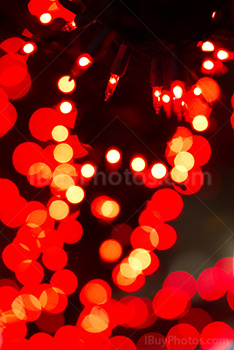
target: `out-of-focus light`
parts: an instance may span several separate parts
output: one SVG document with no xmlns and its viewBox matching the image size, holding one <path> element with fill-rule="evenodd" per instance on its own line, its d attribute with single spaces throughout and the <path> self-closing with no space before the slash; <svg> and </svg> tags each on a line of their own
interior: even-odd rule
<svg viewBox="0 0 234 350">
<path fill-rule="evenodd" d="M 104 202 L 101 207 L 101 212 L 104 217 L 109 218 L 111 219 L 116 217 L 119 214 L 120 210 L 119 204 L 115 201 L 111 200 L 108 200 Z"/>
<path fill-rule="evenodd" d="M 95 172 L 95 167 L 91 164 L 84 164 L 81 168 L 81 173 L 84 178 L 92 178 L 94 176 Z"/>
<path fill-rule="evenodd" d="M 214 62 L 211 60 L 205 60 L 202 65 L 204 69 L 208 70 L 212 70 L 214 67 Z"/>
<path fill-rule="evenodd" d="M 154 94 L 154 96 L 158 98 L 159 97 L 161 96 L 161 91 L 159 89 L 155 89 Z"/>
<path fill-rule="evenodd" d="M 36 49 L 36 45 L 33 43 L 26 43 L 23 47 L 23 49 L 24 53 L 29 54 L 33 53 Z"/>
<path fill-rule="evenodd" d="M 62 163 L 66 163 L 70 161 L 72 159 L 73 155 L 73 150 L 71 146 L 65 143 L 60 143 L 62 144 L 57 145 L 54 150 L 54 157 L 57 162 Z"/>
<path fill-rule="evenodd" d="M 153 166 L 151 169 L 151 173 L 154 178 L 159 179 L 163 179 L 161 178 L 165 177 L 166 173 L 167 173 L 167 169 L 164 164 L 160 163 L 158 163 L 154 165 Z"/>
<path fill-rule="evenodd" d="M 171 176 L 172 180 L 176 182 L 176 183 L 180 183 L 184 182 L 187 178 L 188 177 L 188 173 L 187 169 L 183 166 L 181 165 L 177 165 L 179 166 L 175 166 L 171 171 Z"/>
<path fill-rule="evenodd" d="M 216 17 L 217 11 L 214 11 L 212 14 L 212 19 L 214 19 Z"/>
<path fill-rule="evenodd" d="M 175 166 L 179 167 L 180 166 L 184 167 L 187 171 L 191 170 L 193 167 L 195 163 L 195 162 L 194 158 L 192 154 L 188 152 L 180 152 L 175 158 L 174 162 Z"/>
<path fill-rule="evenodd" d="M 162 101 L 165 103 L 169 103 L 170 101 L 170 96 L 168 94 L 164 94 L 162 97 Z"/>
<path fill-rule="evenodd" d="M 207 41 L 203 43 L 201 48 L 203 52 L 213 52 L 215 49 L 215 47 L 213 43 L 209 41 Z"/>
<path fill-rule="evenodd" d="M 49 207 L 49 213 L 52 218 L 56 220 L 62 220 L 68 216 L 69 212 L 69 206 L 64 201 L 60 200 L 56 200 L 52 202 Z"/>
<path fill-rule="evenodd" d="M 79 186 L 72 186 L 67 190 L 66 195 L 66 197 L 69 202 L 73 204 L 77 204 L 81 202 L 84 198 L 85 194 L 84 190 Z"/>
<path fill-rule="evenodd" d="M 48 24 L 52 21 L 52 17 L 50 13 L 45 13 L 41 15 L 40 18 L 40 22 L 43 24 Z"/>
<path fill-rule="evenodd" d="M 192 123 L 193 127 L 196 131 L 200 131 L 200 132 L 204 131 L 208 128 L 209 124 L 208 120 L 205 116 L 201 115 L 198 116 L 197 116 L 193 119 Z"/>
<path fill-rule="evenodd" d="M 132 170 L 136 172 L 140 172 L 144 170 L 146 166 L 146 161 L 141 157 L 135 157 L 131 162 L 131 166 Z"/>
<path fill-rule="evenodd" d="M 130 266 L 135 270 L 141 271 L 149 267 L 149 266 L 151 262 L 151 257 L 148 251 L 144 249 L 140 248 L 133 250 L 130 254 L 129 258 L 128 259 Z"/>
<path fill-rule="evenodd" d="M 121 157 L 121 155 L 119 151 L 115 149 L 112 149 L 108 151 L 106 155 L 106 159 L 109 163 L 114 164 L 118 163 Z"/>
<path fill-rule="evenodd" d="M 63 114 L 67 114 L 71 112 L 73 107 L 71 103 L 67 101 L 65 101 L 61 103 L 60 106 L 60 110 Z"/>
<path fill-rule="evenodd" d="M 88 54 L 85 54 L 81 55 L 78 59 L 78 63 L 80 67 L 85 68 L 89 67 L 93 62 L 93 61 L 92 57 Z"/>
<path fill-rule="evenodd" d="M 64 76 L 60 78 L 58 82 L 58 87 L 61 92 L 66 93 L 71 93 L 75 90 L 76 86 L 76 83 L 74 79 L 73 78 L 70 82 L 70 76 Z"/>
<path fill-rule="evenodd" d="M 68 129 L 62 125 L 57 125 L 57 127 L 56 125 L 52 131 L 52 138 L 56 141 L 58 142 L 62 142 L 66 140 L 69 134 Z"/>
<path fill-rule="evenodd" d="M 121 245 L 118 241 L 111 239 L 104 241 L 101 245 L 99 249 L 99 252 L 101 259 L 107 262 L 113 262 L 118 260 L 121 256 L 123 252 L 122 246 Z"/>
<path fill-rule="evenodd" d="M 222 49 L 218 51 L 217 54 L 218 59 L 222 60 L 226 60 L 230 57 L 229 53 L 225 50 Z"/>
<path fill-rule="evenodd" d="M 173 94 L 176 99 L 178 99 L 182 98 L 183 94 L 183 92 L 184 92 L 182 87 L 179 85 L 175 85 L 173 88 Z"/>
<path fill-rule="evenodd" d="M 200 96 L 202 93 L 201 89 L 199 87 L 195 87 L 193 91 L 194 95 L 196 96 Z"/>
</svg>

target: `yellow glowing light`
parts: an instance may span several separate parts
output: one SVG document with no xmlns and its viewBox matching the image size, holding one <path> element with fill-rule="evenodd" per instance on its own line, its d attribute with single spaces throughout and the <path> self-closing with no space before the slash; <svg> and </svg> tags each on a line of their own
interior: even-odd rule
<svg viewBox="0 0 234 350">
<path fill-rule="evenodd" d="M 146 163 L 144 159 L 140 157 L 137 157 L 132 160 L 131 165 L 132 170 L 136 172 L 140 172 L 144 170 L 146 166 Z"/>
<path fill-rule="evenodd" d="M 171 171 L 171 176 L 172 180 L 178 183 L 182 183 L 183 182 L 187 179 L 188 175 L 188 173 L 187 169 L 183 166 L 179 165 L 180 166 L 175 166 Z"/>
<path fill-rule="evenodd" d="M 203 62 L 203 68 L 207 70 L 212 70 L 214 67 L 214 62 L 210 60 L 207 60 Z"/>
<path fill-rule="evenodd" d="M 68 204 L 61 200 L 56 200 L 52 202 L 49 207 L 49 213 L 52 218 L 56 220 L 62 220 L 68 216 L 69 212 L 69 208 Z"/>
<path fill-rule="evenodd" d="M 76 83 L 74 79 L 73 78 L 70 82 L 70 76 L 64 76 L 60 78 L 58 82 L 58 87 L 61 92 L 66 93 L 72 93 L 76 88 Z"/>
<path fill-rule="evenodd" d="M 101 212 L 104 217 L 110 218 L 114 218 L 119 214 L 120 208 L 117 202 L 109 200 L 108 200 L 103 203 L 101 208 Z"/>
<path fill-rule="evenodd" d="M 205 116 L 201 115 L 198 116 L 197 116 L 193 119 L 192 123 L 193 127 L 196 131 L 200 131 L 200 132 L 204 131 L 208 128 L 209 124 L 208 120 Z"/>
<path fill-rule="evenodd" d="M 195 162 L 194 158 L 192 154 L 188 152 L 180 152 L 175 158 L 174 162 L 175 166 L 180 166 L 184 167 L 187 171 L 191 170 L 193 167 Z"/>
<path fill-rule="evenodd" d="M 72 159 L 73 155 L 73 150 L 71 146 L 65 143 L 61 143 L 56 146 L 54 150 L 54 157 L 57 162 L 62 163 L 66 163 L 70 161 Z"/>
<path fill-rule="evenodd" d="M 164 164 L 160 163 L 155 164 L 152 168 L 151 171 L 152 176 L 157 179 L 161 179 L 166 175 L 167 171 L 167 169 Z"/>
<path fill-rule="evenodd" d="M 169 103 L 170 101 L 170 96 L 166 94 L 164 94 L 162 98 L 162 101 L 165 103 Z"/>
<path fill-rule="evenodd" d="M 71 112 L 73 108 L 72 104 L 70 102 L 66 101 L 64 103 L 63 101 L 60 105 L 60 110 L 63 114 L 67 114 Z"/>
<path fill-rule="evenodd" d="M 40 22 L 43 24 L 48 24 L 52 21 L 52 17 L 50 13 L 45 13 L 41 15 L 40 18 Z"/>
<path fill-rule="evenodd" d="M 225 60 L 229 58 L 229 53 L 227 51 L 223 50 L 219 50 L 217 54 L 217 57 L 221 60 Z"/>
<path fill-rule="evenodd" d="M 175 97 L 175 98 L 180 99 L 183 95 L 183 90 L 181 86 L 177 85 L 173 88 L 173 93 Z"/>
<path fill-rule="evenodd" d="M 203 93 L 202 92 L 200 88 L 199 87 L 195 87 L 193 93 L 194 91 L 194 95 L 199 96 Z"/>
<path fill-rule="evenodd" d="M 213 52 L 215 49 L 215 47 L 213 43 L 208 41 L 207 41 L 203 43 L 201 49 L 202 47 L 202 51 L 207 52 Z"/>
<path fill-rule="evenodd" d="M 66 174 L 59 174 L 55 176 L 54 176 L 53 180 L 51 184 L 51 187 L 57 188 L 58 190 L 63 191 L 67 191 L 70 187 L 75 185 L 75 182 L 72 177 Z"/>
<path fill-rule="evenodd" d="M 79 60 L 79 64 L 82 68 L 83 67 L 90 65 L 91 61 L 88 57 L 83 56 L 83 58 L 82 56 Z"/>
<path fill-rule="evenodd" d="M 133 250 L 130 254 L 128 260 L 131 267 L 136 270 L 141 271 L 147 268 L 148 268 L 151 263 L 151 257 L 148 251 L 144 249 L 140 248 Z"/>
<path fill-rule="evenodd" d="M 156 90 L 154 93 L 155 97 L 158 97 L 156 98 L 160 97 L 161 93 L 161 91 L 160 90 Z"/>
<path fill-rule="evenodd" d="M 84 164 L 81 168 L 81 173 L 83 177 L 87 178 L 91 178 L 93 177 L 95 173 L 95 169 L 93 165 L 89 164 Z"/>
<path fill-rule="evenodd" d="M 113 164 L 118 163 L 121 157 L 120 153 L 119 151 L 115 149 L 112 149 L 108 151 L 106 155 L 106 158 L 109 163 Z"/>
<path fill-rule="evenodd" d="M 77 204 L 81 202 L 84 198 L 85 194 L 84 190 L 79 186 L 72 186 L 67 190 L 66 195 L 66 197 L 69 202 L 73 204 Z"/>
<path fill-rule="evenodd" d="M 125 262 L 120 264 L 120 273 L 124 276 L 122 277 L 133 279 L 137 277 L 141 272 L 139 269 L 134 269 L 129 263 L 125 263 Z"/>
<path fill-rule="evenodd" d="M 56 141 L 58 142 L 62 142 L 66 140 L 69 134 L 68 129 L 62 125 L 57 125 L 57 127 L 56 125 L 52 131 L 52 138 Z"/>
<path fill-rule="evenodd" d="M 35 45 L 31 43 L 28 43 L 24 45 L 23 50 L 26 54 L 29 54 L 34 52 L 35 50 Z"/>
</svg>

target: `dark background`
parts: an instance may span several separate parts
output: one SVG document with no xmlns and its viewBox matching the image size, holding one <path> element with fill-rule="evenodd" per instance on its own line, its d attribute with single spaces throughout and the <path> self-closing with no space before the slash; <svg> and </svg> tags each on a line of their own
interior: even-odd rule
<svg viewBox="0 0 234 350">
<path fill-rule="evenodd" d="M 160 268 L 154 275 L 146 278 L 145 286 L 135 295 L 148 297 L 152 299 L 161 286 L 164 279 L 171 271 L 184 270 L 192 274 L 196 279 L 201 271 L 212 266 L 220 259 L 234 254 L 234 132 L 229 121 L 232 111 L 230 101 L 233 91 L 234 63 L 227 63 L 230 72 L 218 78 L 222 91 L 221 99 L 214 104 L 210 128 L 204 135 L 210 142 L 212 149 L 212 157 L 208 165 L 202 168 L 204 172 L 209 172 L 212 177 L 212 185 L 205 184 L 200 192 L 192 196 L 184 196 L 184 209 L 181 216 L 171 223 L 178 233 L 178 241 L 171 250 L 158 253 L 160 260 Z M 136 55 L 132 58 L 126 75 L 120 82 L 115 94 L 107 104 L 103 101 L 106 84 L 109 78 L 109 70 L 117 49 L 113 43 L 107 51 L 78 82 L 76 91 L 67 97 L 74 101 L 78 110 L 78 115 L 75 130 L 81 142 L 91 145 L 93 149 L 88 156 L 79 161 L 92 161 L 96 163 L 100 171 L 105 171 L 104 154 L 110 146 L 119 147 L 122 152 L 123 159 L 121 171 L 129 168 L 129 162 L 133 155 L 141 152 L 150 164 L 160 159 L 166 163 L 164 154 L 166 145 L 179 124 L 191 129 L 190 125 L 183 122 L 177 122 L 176 118 L 167 119 L 162 111 L 157 117 L 152 107 L 151 90 L 149 83 L 149 60 Z M 16 125 L 7 135 L 0 139 L 0 176 L 8 178 L 16 183 L 22 195 L 28 200 L 36 199 L 46 204 L 50 197 L 50 193 L 48 187 L 41 191 L 29 185 L 26 178 L 15 171 L 11 161 L 12 154 L 17 144 L 27 141 L 38 142 L 43 148 L 50 143 L 40 143 L 31 136 L 28 129 L 28 122 L 31 115 L 37 108 L 54 106 L 65 97 L 57 88 L 57 81 L 63 75 L 68 74 L 75 57 L 82 51 L 95 36 L 95 29 L 88 29 L 78 37 L 78 32 L 66 34 L 51 35 L 49 27 L 41 26 L 36 18 L 30 15 L 27 10 L 27 1 L 11 1 L 0 2 L 0 40 L 20 35 L 25 28 L 42 37 L 37 52 L 28 59 L 28 67 L 32 80 L 32 88 L 23 99 L 12 101 L 18 112 L 18 119 Z M 112 226 L 121 223 L 126 223 L 134 229 L 138 224 L 137 220 L 145 202 L 151 197 L 155 190 L 140 186 L 95 186 L 91 184 L 86 188 L 87 200 L 81 204 L 81 211 L 78 219 L 84 227 L 84 235 L 81 241 L 74 245 L 65 247 L 69 257 L 68 267 L 77 274 L 79 281 L 78 291 L 69 299 L 76 309 L 70 304 L 65 312 L 66 324 L 75 324 L 81 308 L 78 294 L 83 285 L 93 278 L 103 278 L 112 285 L 113 297 L 119 299 L 125 295 L 111 281 L 112 266 L 106 266 L 99 260 L 98 249 L 101 242 L 110 237 Z M 121 214 L 111 225 L 100 224 L 90 211 L 90 202 L 100 194 L 106 194 L 118 201 L 121 206 Z M 224 320 L 234 327 L 234 322 L 225 298 L 215 302 L 203 303 L 196 297 L 193 305 L 198 305 L 209 311 L 215 320 Z M 1 226 L 2 231 L 1 242 L 1 250 L 13 239 L 17 230 Z M 174 322 L 157 321 L 151 328 L 164 334 Z M 14 277 L 1 263 L 0 274 L 1 278 Z M 230 49 L 234 48 L 234 42 L 230 40 L 223 44 Z M 132 340 L 137 340 L 143 331 L 138 331 Z M 35 332 L 34 326 L 30 324 L 30 333 Z M 125 328 L 120 334 L 129 334 Z M 190 64 L 195 60 L 191 55 Z M 198 68 L 195 74 L 200 75 Z"/>
</svg>

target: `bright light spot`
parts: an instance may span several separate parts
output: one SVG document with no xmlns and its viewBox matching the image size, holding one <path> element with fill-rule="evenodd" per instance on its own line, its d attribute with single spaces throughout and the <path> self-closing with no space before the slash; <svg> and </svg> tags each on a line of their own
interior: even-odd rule
<svg viewBox="0 0 234 350">
<path fill-rule="evenodd" d="M 59 79 L 58 84 L 59 90 L 64 93 L 72 93 L 76 88 L 76 83 L 74 79 L 70 81 L 69 82 L 70 76 L 64 76 Z"/>
<path fill-rule="evenodd" d="M 35 44 L 31 43 L 28 43 L 24 45 L 23 50 L 26 54 L 30 54 L 34 52 L 36 48 Z"/>
<path fill-rule="evenodd" d="M 51 187 L 54 188 L 59 191 L 65 191 L 69 189 L 70 187 L 75 185 L 75 183 L 74 179 L 70 176 L 66 174 L 59 174 L 55 176 L 54 177 L 52 183 L 51 182 Z"/>
<path fill-rule="evenodd" d="M 87 178 L 91 178 L 93 177 L 95 173 L 95 169 L 93 165 L 89 164 L 84 164 L 81 168 L 81 173 L 83 177 Z"/>
<path fill-rule="evenodd" d="M 217 11 L 214 11 L 212 14 L 212 19 L 214 19 L 216 17 Z"/>
<path fill-rule="evenodd" d="M 62 163 L 66 163 L 70 161 L 72 159 L 73 155 L 73 150 L 71 146 L 65 143 L 60 143 L 62 144 L 57 145 L 54 150 L 54 157 L 57 162 Z"/>
<path fill-rule="evenodd" d="M 88 55 L 82 56 L 78 59 L 78 64 L 82 67 L 86 67 L 92 64 L 92 60 L 91 56 L 87 54 Z"/>
<path fill-rule="evenodd" d="M 225 50 L 219 50 L 217 53 L 217 57 L 221 60 L 227 60 L 229 57 L 229 53 Z"/>
<path fill-rule="evenodd" d="M 118 241 L 111 239 L 104 241 L 101 245 L 99 249 L 99 253 L 102 260 L 109 262 L 113 262 L 118 260 L 121 256 L 123 252 L 122 246 L 121 245 Z"/>
<path fill-rule="evenodd" d="M 161 179 L 166 175 L 167 171 L 167 169 L 164 164 L 160 163 L 155 164 L 152 168 L 151 171 L 152 176 L 157 179 Z"/>
<path fill-rule="evenodd" d="M 165 103 L 169 103 L 170 101 L 170 96 L 166 94 L 165 93 L 162 97 L 162 101 Z"/>
<path fill-rule="evenodd" d="M 60 110 L 63 114 L 67 114 L 71 112 L 73 107 L 72 108 L 72 104 L 70 102 L 66 101 L 64 103 L 63 101 L 60 105 Z"/>
<path fill-rule="evenodd" d="M 41 15 L 40 18 L 40 22 L 43 24 L 48 24 L 52 21 L 52 17 L 50 13 L 45 13 Z"/>
<path fill-rule="evenodd" d="M 56 220 L 61 220 L 67 217 L 69 213 L 69 206 L 64 201 L 60 200 L 56 200 L 52 202 L 49 207 L 49 213 L 52 218 Z"/>
<path fill-rule="evenodd" d="M 160 98 L 161 92 L 160 90 L 159 90 L 155 90 L 154 95 L 154 96 L 158 98 L 159 96 Z"/>
<path fill-rule="evenodd" d="M 121 157 L 121 155 L 119 151 L 115 149 L 112 149 L 108 151 L 106 155 L 106 158 L 109 163 L 113 164 L 118 163 Z"/>
<path fill-rule="evenodd" d="M 215 47 L 213 43 L 208 41 L 207 41 L 203 43 L 202 48 L 201 46 L 202 51 L 207 52 L 213 52 L 215 49 Z"/>
<path fill-rule="evenodd" d="M 210 60 L 205 60 L 203 63 L 203 68 L 207 70 L 212 70 L 214 67 L 214 62 Z"/>
<path fill-rule="evenodd" d="M 195 87 L 193 91 L 195 96 L 200 96 L 202 93 L 201 89 L 199 87 Z"/>
<path fill-rule="evenodd" d="M 107 200 L 102 204 L 101 211 L 103 216 L 109 218 L 114 218 L 119 214 L 120 210 L 119 204 L 116 202 L 111 200 Z"/>
<path fill-rule="evenodd" d="M 188 152 L 180 152 L 175 158 L 174 163 L 176 167 L 181 166 L 187 170 L 188 171 L 192 169 L 195 163 L 195 162 L 194 158 L 192 154 Z"/>
<path fill-rule="evenodd" d="M 208 128 L 209 124 L 208 120 L 205 116 L 201 115 L 198 116 L 197 116 L 193 119 L 192 123 L 193 127 L 196 131 L 204 131 Z"/>
<path fill-rule="evenodd" d="M 84 190 L 79 186 L 72 186 L 67 190 L 66 195 L 66 197 L 69 202 L 73 204 L 77 204 L 81 202 L 84 198 L 85 194 Z"/>
<path fill-rule="evenodd" d="M 180 166 L 175 166 L 171 171 L 171 176 L 172 180 L 178 183 L 182 183 L 183 182 L 187 179 L 188 175 L 187 169 L 183 166 L 179 165 Z"/>
<path fill-rule="evenodd" d="M 65 127 L 61 125 L 57 125 L 57 127 L 56 125 L 52 131 L 52 137 L 55 141 L 60 142 L 62 142 L 66 140 L 69 134 L 68 129 Z"/>
<path fill-rule="evenodd" d="M 132 160 L 131 165 L 132 170 L 136 172 L 140 172 L 144 170 L 146 166 L 146 163 L 144 159 L 140 157 L 137 157 Z"/>
<path fill-rule="evenodd" d="M 173 93 L 176 99 L 180 99 L 183 95 L 183 90 L 181 86 L 177 85 L 175 87 L 174 85 L 173 92 Z"/>
<path fill-rule="evenodd" d="M 133 250 L 130 254 L 129 258 L 128 259 L 130 266 L 135 270 L 141 271 L 149 267 L 149 266 L 151 262 L 151 257 L 148 251 L 144 249 L 140 248 Z"/>
<path fill-rule="evenodd" d="M 116 78 L 112 77 L 109 79 L 110 84 L 114 85 L 114 84 L 118 83 L 117 82 Z"/>
</svg>

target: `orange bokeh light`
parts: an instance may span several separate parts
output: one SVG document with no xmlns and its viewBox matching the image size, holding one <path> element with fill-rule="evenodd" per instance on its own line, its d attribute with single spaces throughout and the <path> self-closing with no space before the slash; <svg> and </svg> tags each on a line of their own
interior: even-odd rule
<svg viewBox="0 0 234 350">
<path fill-rule="evenodd" d="M 138 172 L 140 172 L 144 170 L 146 166 L 146 160 L 145 162 L 144 158 L 140 157 L 135 157 L 131 162 L 131 164 L 130 164 L 133 171 Z"/>
<path fill-rule="evenodd" d="M 183 182 L 187 179 L 188 175 L 188 171 L 187 170 L 184 166 L 180 165 L 176 166 L 171 170 L 171 176 L 172 180 L 178 183 L 182 183 Z"/>
<path fill-rule="evenodd" d="M 58 87 L 61 92 L 66 93 L 72 93 L 76 88 L 76 83 L 74 79 L 70 80 L 70 76 L 64 76 L 60 78 L 58 82 Z"/>
<path fill-rule="evenodd" d="M 180 152 L 175 158 L 174 162 L 175 166 L 179 167 L 181 166 L 185 168 L 188 171 L 192 169 L 195 163 L 195 161 L 193 155 L 188 152 Z M 179 169 L 178 167 L 177 169 Z"/>
<path fill-rule="evenodd" d="M 120 152 L 116 149 L 112 149 L 108 151 L 106 155 L 106 159 L 109 163 L 114 164 L 118 163 L 120 160 L 121 156 Z"/>
<path fill-rule="evenodd" d="M 84 198 L 85 197 L 85 193 L 83 189 L 79 186 L 72 186 L 67 190 L 66 195 L 66 197 L 69 202 L 73 204 L 77 204 L 81 202 Z"/>
<path fill-rule="evenodd" d="M 85 178 L 92 178 L 94 176 L 95 172 L 95 167 L 91 164 L 84 164 L 81 168 L 81 175 Z"/>
<path fill-rule="evenodd" d="M 52 137 L 55 141 L 60 142 L 62 142 L 66 140 L 69 135 L 69 131 L 68 130 L 65 126 L 61 125 L 57 125 L 57 127 L 56 125 L 52 131 Z"/>
<path fill-rule="evenodd" d="M 108 200 L 104 202 L 101 207 L 101 212 L 104 217 L 112 219 L 116 217 L 119 213 L 120 212 L 120 208 L 118 203 L 112 200 Z"/>
<path fill-rule="evenodd" d="M 68 216 L 69 212 L 69 206 L 64 201 L 60 200 L 56 200 L 52 202 L 49 207 L 49 213 L 52 218 L 56 220 L 62 220 Z"/>
<path fill-rule="evenodd" d="M 111 239 L 104 241 L 101 245 L 99 249 L 99 254 L 102 260 L 106 261 L 107 262 L 113 262 L 118 260 L 121 256 L 123 252 L 122 246 L 121 245 L 118 241 Z"/>
<path fill-rule="evenodd" d="M 200 116 L 196 116 L 193 120 L 192 123 L 193 127 L 196 131 L 200 131 L 200 132 L 204 131 L 208 128 L 209 124 L 208 120 L 205 116 L 199 115 Z"/>
<path fill-rule="evenodd" d="M 165 103 L 169 103 L 170 101 L 171 100 L 169 95 L 165 94 L 162 96 L 162 101 Z"/>
<path fill-rule="evenodd" d="M 57 145 L 54 150 L 54 157 L 57 162 L 62 163 L 66 163 L 70 161 L 72 159 L 73 155 L 73 150 L 71 146 L 65 143 L 60 143 L 62 144 Z"/>
<path fill-rule="evenodd" d="M 157 179 L 161 179 L 164 178 L 167 173 L 167 169 L 165 165 L 161 163 L 156 163 L 158 164 L 153 165 L 151 169 L 151 173 L 153 177 Z"/>
</svg>

